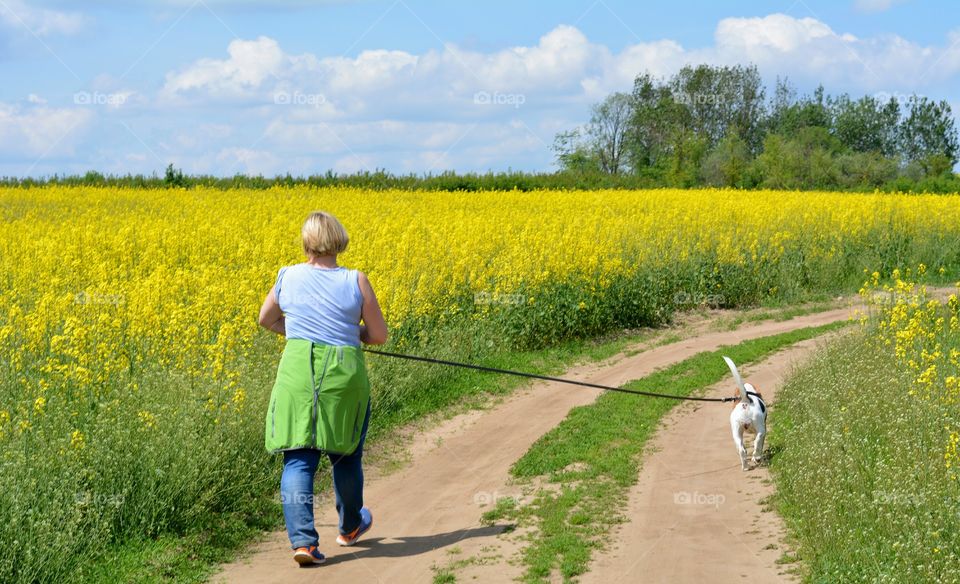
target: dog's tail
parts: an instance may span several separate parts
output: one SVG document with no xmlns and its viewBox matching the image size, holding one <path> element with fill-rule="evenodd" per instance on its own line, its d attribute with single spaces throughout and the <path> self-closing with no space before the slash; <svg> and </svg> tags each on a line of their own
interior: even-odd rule
<svg viewBox="0 0 960 584">
<path fill-rule="evenodd" d="M 723 360 L 725 361 L 731 372 L 737 385 L 737 387 L 741 394 L 742 403 L 749 403 L 748 401 L 744 402 L 746 395 L 746 390 L 744 384 L 737 368 L 732 359 L 726 356 L 723 356 Z"/>
<path fill-rule="evenodd" d="M 756 392 L 755 388 L 749 383 L 745 383 L 743 389 L 740 393 L 741 393 L 740 398 L 741 403 L 748 405 L 752 402 L 751 401 L 748 394 L 751 392 Z"/>
</svg>

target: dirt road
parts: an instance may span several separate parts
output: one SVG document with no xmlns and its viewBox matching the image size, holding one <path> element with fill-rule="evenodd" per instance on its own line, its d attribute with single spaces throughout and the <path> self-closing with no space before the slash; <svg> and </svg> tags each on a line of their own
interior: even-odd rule
<svg viewBox="0 0 960 584">
<path fill-rule="evenodd" d="M 763 500 L 774 491 L 765 467 L 742 472 L 727 422 L 730 405 L 717 412 L 716 406 L 689 403 L 676 408 L 666 417 L 645 454 L 639 480 L 630 493 L 627 515 L 631 521 L 613 532 L 611 552 L 595 556 L 590 572 L 582 578 L 582 583 L 630 583 L 769 582 L 792 581 L 784 568 L 776 563 L 784 551 L 784 529 L 780 517 L 765 507 Z M 808 356 L 822 340 L 812 339 L 793 346 L 756 365 L 744 367 L 741 372 L 763 395 L 769 406 L 775 401 L 777 389 L 793 364 Z M 706 396 L 730 395 L 730 381 L 711 388 Z M 775 408 L 768 424 L 768 433 L 776 430 Z M 747 449 L 752 453 L 752 434 Z"/>
<path fill-rule="evenodd" d="M 317 508 L 317 527 L 321 534 L 321 550 L 328 555 L 327 565 L 308 569 L 297 569 L 284 532 L 272 534 L 243 559 L 226 566 L 214 581 L 247 583 L 350 582 L 417 583 L 433 581 L 433 566 L 445 566 L 458 557 L 487 557 L 485 562 L 465 566 L 458 573 L 462 581 L 510 582 L 523 570 L 509 559 L 516 544 L 498 536 L 503 528 L 482 526 L 479 517 L 494 499 L 518 493 L 509 481 L 508 468 L 542 435 L 563 420 L 571 408 L 593 402 L 599 390 L 538 381 L 489 410 L 460 415 L 417 438 L 409 465 L 396 472 L 368 482 L 364 499 L 376 518 L 373 530 L 354 548 L 340 548 L 335 545 L 336 517 L 332 502 Z M 671 583 L 706 571 L 711 577 L 694 581 L 728 581 L 715 576 L 728 564 L 737 565 L 731 577 L 739 581 L 744 570 L 763 575 L 762 582 L 779 576 L 772 566 L 780 550 L 761 548 L 776 541 L 779 527 L 772 513 L 761 513 L 757 502 L 767 490 L 761 482 L 766 470 L 742 473 L 727 427 L 728 405 L 712 404 L 677 408 L 655 440 L 662 449 L 644 462 L 640 481 L 630 499 L 632 523 L 622 527 L 616 537 L 622 544 L 610 555 L 598 557 L 590 582 L 605 575 L 640 573 L 648 580 L 650 565 L 662 564 Z M 746 340 L 849 318 L 852 309 L 844 308 L 779 322 L 763 322 L 733 331 L 711 332 L 629 356 L 620 355 L 599 364 L 573 368 L 563 376 L 617 386 L 704 351 Z M 788 360 L 809 350 L 807 345 L 779 354 L 765 364 L 745 369 L 748 378 L 771 396 Z M 693 492 L 726 497 L 717 508 L 698 504 Z M 673 503 L 678 488 L 689 492 L 695 503 L 686 505 Z M 689 566 L 692 557 L 702 564 L 698 567 Z M 705 447 L 685 450 L 691 444 Z"/>
</svg>

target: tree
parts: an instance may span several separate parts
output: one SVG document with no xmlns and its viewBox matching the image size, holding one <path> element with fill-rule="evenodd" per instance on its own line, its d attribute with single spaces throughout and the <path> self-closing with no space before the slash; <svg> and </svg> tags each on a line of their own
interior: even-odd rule
<svg viewBox="0 0 960 584">
<path fill-rule="evenodd" d="M 635 79 L 632 95 L 632 112 L 627 131 L 628 158 L 633 169 L 641 174 L 654 175 L 661 173 L 667 157 L 671 156 L 673 149 L 673 140 L 679 121 L 682 106 L 675 100 L 669 87 L 656 81 L 649 73 L 643 73 Z"/>
<path fill-rule="evenodd" d="M 702 177 L 707 184 L 720 187 L 733 187 L 744 186 L 751 159 L 747 143 L 736 134 L 730 134 L 723 139 L 706 157 L 701 168 Z"/>
<path fill-rule="evenodd" d="M 164 183 L 168 187 L 186 187 L 186 179 L 183 173 L 180 169 L 176 169 L 171 162 L 166 169 Z"/>
<path fill-rule="evenodd" d="M 892 98 L 885 103 L 871 96 L 866 96 L 854 101 L 845 93 L 837 98 L 829 100 L 832 119 L 832 131 L 842 144 L 856 152 L 864 153 L 875 152 L 891 158 L 897 155 L 897 128 L 900 118 L 900 110 L 898 102 Z"/>
<path fill-rule="evenodd" d="M 708 144 L 705 138 L 681 129 L 674 134 L 672 140 L 672 152 L 670 157 L 666 159 L 664 177 L 669 185 L 678 188 L 688 188 L 698 184 L 701 166 L 708 150 Z"/>
<path fill-rule="evenodd" d="M 898 163 L 897 159 L 885 156 L 878 152 L 847 152 L 837 156 L 836 163 L 839 173 L 840 186 L 850 189 L 863 188 L 880 188 L 896 178 L 898 173 Z"/>
<path fill-rule="evenodd" d="M 905 161 L 919 166 L 926 175 L 939 175 L 949 170 L 956 164 L 959 149 L 958 134 L 950 105 L 946 101 L 934 102 L 926 97 L 913 95 L 909 99 L 906 116 L 901 123 L 899 129 L 899 148 Z"/>
<path fill-rule="evenodd" d="M 799 130 L 794 136 L 788 137 L 777 134 L 769 134 L 765 140 L 764 151 L 756 158 L 755 169 L 762 180 L 762 186 L 775 189 L 825 189 L 837 187 L 840 177 L 835 158 L 843 148 L 838 139 L 831 135 L 827 128 L 819 127 L 806 127 Z"/>
<path fill-rule="evenodd" d="M 624 157 L 626 136 L 632 112 L 632 100 L 630 94 L 620 93 L 613 93 L 603 101 L 592 108 L 592 114 L 587 130 L 590 137 L 591 148 L 596 154 L 601 170 L 607 174 L 617 175 L 624 169 L 625 163 Z"/>
<path fill-rule="evenodd" d="M 831 128 L 831 116 L 825 100 L 825 93 L 822 85 L 817 88 L 812 96 L 804 96 L 800 99 L 796 99 L 796 92 L 787 80 L 778 79 L 771 113 L 766 125 L 768 131 L 786 136 L 793 135 L 802 128 L 811 127 Z"/>
<path fill-rule="evenodd" d="M 582 135 L 580 127 L 575 129 L 559 133 L 555 136 L 553 147 L 558 165 L 562 171 L 570 171 L 579 174 L 585 174 L 599 171 L 599 164 L 593 153 L 589 151 Z"/>
<path fill-rule="evenodd" d="M 752 149 L 758 150 L 762 139 L 762 127 L 765 93 L 759 73 L 755 66 L 714 67 L 709 65 L 700 65 L 696 67 L 685 66 L 670 80 L 669 87 L 674 97 L 681 105 L 681 120 L 686 129 L 692 132 L 712 147 L 732 133 L 743 139 Z"/>
<path fill-rule="evenodd" d="M 600 103 L 593 106 L 590 120 L 584 127 L 557 134 L 554 141 L 553 149 L 556 154 L 558 166 L 565 170 L 572 170 L 580 173 L 595 172 L 617 175 L 626 169 L 625 148 L 627 132 L 631 115 L 631 95 L 623 93 L 613 93 Z"/>
<path fill-rule="evenodd" d="M 768 134 L 764 141 L 763 152 L 754 160 L 755 173 L 761 178 L 761 187 L 772 189 L 779 189 L 796 188 L 796 172 L 792 167 L 794 161 L 786 156 L 787 146 L 786 139 L 778 134 Z"/>
</svg>

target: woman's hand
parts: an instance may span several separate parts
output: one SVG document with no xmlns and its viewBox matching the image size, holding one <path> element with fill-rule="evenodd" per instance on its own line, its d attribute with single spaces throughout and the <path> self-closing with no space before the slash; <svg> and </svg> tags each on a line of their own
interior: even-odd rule
<svg viewBox="0 0 960 584">
<path fill-rule="evenodd" d="M 285 336 L 285 319 L 277 300 L 275 289 L 272 286 L 261 307 L 258 322 L 260 326 L 274 333 Z"/>
</svg>

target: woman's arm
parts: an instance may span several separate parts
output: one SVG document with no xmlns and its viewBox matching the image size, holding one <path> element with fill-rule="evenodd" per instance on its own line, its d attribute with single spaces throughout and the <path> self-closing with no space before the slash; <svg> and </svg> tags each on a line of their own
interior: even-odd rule
<svg viewBox="0 0 960 584">
<path fill-rule="evenodd" d="M 285 323 L 284 316 L 277 301 L 275 289 L 272 286 L 261 307 L 258 321 L 260 326 L 270 331 L 281 335 L 285 335 Z"/>
<path fill-rule="evenodd" d="M 363 298 L 363 303 L 361 311 L 361 319 L 364 324 L 360 328 L 360 340 L 364 343 L 378 345 L 386 343 L 388 336 L 387 326 L 383 317 L 377 298 L 367 277 L 364 273 L 358 272 L 358 282 Z"/>
</svg>

